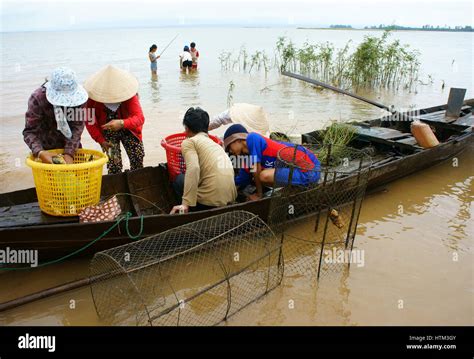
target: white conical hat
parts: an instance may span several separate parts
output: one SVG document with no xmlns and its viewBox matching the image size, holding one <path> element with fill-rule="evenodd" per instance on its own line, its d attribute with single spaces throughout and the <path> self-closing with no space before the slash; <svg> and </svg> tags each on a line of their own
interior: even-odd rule
<svg viewBox="0 0 474 359">
<path fill-rule="evenodd" d="M 87 79 L 84 84 L 84 87 L 87 91 L 90 98 L 95 101 L 103 103 L 117 103 L 125 101 L 137 94 L 139 85 L 137 79 L 130 73 L 112 65 L 108 65 Z"/>
<path fill-rule="evenodd" d="M 233 105 L 230 109 L 230 117 L 233 123 L 241 124 L 250 132 L 256 132 L 263 135 L 267 135 L 269 131 L 269 124 L 266 112 L 264 110 L 261 106 L 254 105 L 246 103 L 238 103 Z"/>
</svg>

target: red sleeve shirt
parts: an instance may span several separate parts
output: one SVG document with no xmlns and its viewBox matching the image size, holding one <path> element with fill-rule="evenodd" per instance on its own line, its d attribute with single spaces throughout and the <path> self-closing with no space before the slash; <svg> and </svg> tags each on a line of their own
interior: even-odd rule
<svg viewBox="0 0 474 359">
<path fill-rule="evenodd" d="M 142 129 L 144 122 L 144 116 L 138 98 L 137 94 L 130 99 L 121 103 L 121 104 L 117 111 L 117 119 L 124 119 L 124 128 L 128 130 L 139 139 L 142 140 Z M 89 133 L 96 142 L 101 143 L 105 141 L 102 131 L 102 127 L 106 122 L 107 115 L 106 117 L 105 104 L 89 99 L 87 103 L 88 115 L 88 119 L 86 122 L 86 126 Z"/>
</svg>

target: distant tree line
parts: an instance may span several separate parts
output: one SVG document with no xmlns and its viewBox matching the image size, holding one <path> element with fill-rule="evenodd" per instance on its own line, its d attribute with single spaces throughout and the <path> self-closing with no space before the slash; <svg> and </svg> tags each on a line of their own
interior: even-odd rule
<svg viewBox="0 0 474 359">
<path fill-rule="evenodd" d="M 377 26 L 367 26 L 363 28 L 366 29 L 390 30 L 412 30 L 435 31 L 444 31 L 467 32 L 472 32 L 473 30 L 472 26 L 457 26 L 453 27 L 449 26 L 438 26 L 440 25 L 435 26 L 427 24 L 420 27 L 411 27 L 395 25 L 387 25 L 381 24 Z"/>
<path fill-rule="evenodd" d="M 330 25 L 330 28 L 337 29 L 352 29 L 352 26 L 350 25 L 334 24 L 336 25 Z"/>
</svg>

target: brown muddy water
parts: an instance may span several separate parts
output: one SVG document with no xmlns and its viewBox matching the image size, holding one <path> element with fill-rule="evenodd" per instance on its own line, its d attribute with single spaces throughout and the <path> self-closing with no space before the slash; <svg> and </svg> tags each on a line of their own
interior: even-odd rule
<svg viewBox="0 0 474 359">
<path fill-rule="evenodd" d="M 298 44 L 308 40 L 316 42 L 330 40 L 340 47 L 351 38 L 356 45 L 368 33 L 361 31 L 342 31 L 282 29 L 186 29 L 195 36 L 202 57 L 198 74 L 187 77 L 176 71 L 176 58 L 185 40 L 182 29 L 81 31 L 64 33 L 28 33 L 2 34 L 0 136 L 0 184 L 2 192 L 31 187 L 33 183 L 31 172 L 23 163 L 27 153 L 21 134 L 28 96 L 57 65 L 69 65 L 77 71 L 81 81 L 110 61 L 135 73 L 141 82 L 140 95 L 146 119 L 144 130 L 145 165 L 153 165 L 166 158 L 159 143 L 162 137 L 181 130 L 181 117 L 188 106 L 201 105 L 212 115 L 226 108 L 229 80 L 235 83 L 234 102 L 251 102 L 261 104 L 269 112 L 272 130 L 300 133 L 321 127 L 329 120 L 354 120 L 380 117 L 379 110 L 363 103 L 325 91 L 319 92 L 294 80 L 281 78 L 277 75 L 247 74 L 221 71 L 217 58 L 221 50 L 238 50 L 242 43 L 250 50 L 263 49 L 270 53 L 278 36 L 286 35 Z M 228 320 L 227 325 L 474 325 L 474 229 L 473 212 L 474 150 L 472 146 L 458 157 L 458 167 L 449 161 L 387 185 L 385 191 L 366 196 L 361 213 L 355 247 L 364 251 L 364 266 L 351 265 L 351 270 L 322 278 L 318 284 L 310 277 L 299 275 L 285 277 L 281 286 Z M 434 82 L 409 93 L 398 91 L 376 91 L 364 94 L 375 100 L 402 108 L 429 106 L 446 103 L 449 86 L 468 88 L 467 97 L 473 97 L 472 52 L 473 34 L 406 32 L 395 32 L 393 37 L 420 50 L 423 80 L 432 74 Z M 0 314 L 0 325 L 98 325 L 105 324 L 97 318 L 88 286 L 80 289 L 29 304 Z M 58 265 L 22 272 L 0 272 L 0 302 L 86 276 L 89 272 L 89 260 L 76 259 Z M 167 43 L 177 32 L 181 33 L 180 41 L 172 45 L 158 67 L 158 81 L 150 81 L 146 53 L 151 43 Z M 23 46 L 35 55 L 35 63 L 24 63 Z M 98 148 L 85 132 L 82 144 L 88 148 Z M 234 39 L 235 49 L 228 49 L 228 38 Z M 81 49 L 83 57 L 71 56 Z M 98 40 L 92 44 L 88 40 L 91 36 Z M 122 42 L 126 42 L 128 51 L 124 52 Z M 74 48 L 67 48 L 68 43 L 74 43 Z M 55 47 L 56 42 L 67 46 Z M 75 41 L 61 41 L 67 37 Z M 73 299 L 76 308 L 70 306 Z"/>
</svg>

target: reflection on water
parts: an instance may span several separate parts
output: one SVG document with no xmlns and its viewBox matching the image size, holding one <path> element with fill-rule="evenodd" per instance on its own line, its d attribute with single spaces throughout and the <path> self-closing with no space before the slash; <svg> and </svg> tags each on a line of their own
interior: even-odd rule
<svg viewBox="0 0 474 359">
<path fill-rule="evenodd" d="M 455 216 L 451 219 L 449 221 L 452 232 L 449 238 L 453 239 L 449 243 L 450 247 L 457 250 L 457 242 L 462 239 L 472 237 L 474 233 L 472 221 L 470 221 L 472 215 L 470 211 L 474 200 L 473 184 L 472 183 L 474 179 L 472 176 L 463 183 L 457 183 L 455 187 L 451 188 L 453 193 L 457 195 L 460 204 Z"/>
<path fill-rule="evenodd" d="M 0 153 L 0 170 L 4 171 L 8 171 L 8 170 L 11 165 L 8 160 L 8 154 L 6 153 Z"/>
<path fill-rule="evenodd" d="M 160 89 L 161 85 L 159 81 L 158 75 L 154 74 L 152 74 L 152 78 L 149 82 L 150 86 L 150 92 L 151 101 L 154 105 L 159 103 L 160 101 Z"/>
<path fill-rule="evenodd" d="M 392 186 L 393 199 L 399 197 L 394 208 L 388 206 L 377 209 L 381 219 L 377 220 L 377 224 L 392 223 L 397 225 L 397 232 L 424 231 L 423 236 L 432 236 L 440 239 L 447 248 L 458 251 L 464 251 L 468 248 L 467 244 L 463 244 L 459 241 L 466 241 L 474 235 L 474 227 L 471 219 L 472 215 L 471 210 L 474 198 L 473 189 L 474 172 L 469 163 L 473 157 L 472 147 L 462 154 L 465 163 L 459 167 L 453 167 L 452 162 L 448 161 L 433 168 L 423 171 L 421 181 L 410 181 L 403 179 Z M 410 195 L 399 196 L 402 191 Z M 433 188 L 437 188 L 437 192 L 433 192 Z M 392 231 L 387 231 L 388 236 Z M 407 186 L 401 186 L 402 182 Z M 462 173 L 464 177 L 458 176 Z"/>
<path fill-rule="evenodd" d="M 183 110 L 193 106 L 202 106 L 201 102 L 200 93 L 200 79 L 198 71 L 191 71 L 188 73 L 181 71 L 179 73 L 179 84 L 177 96 L 177 100 L 181 103 Z"/>
</svg>

